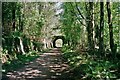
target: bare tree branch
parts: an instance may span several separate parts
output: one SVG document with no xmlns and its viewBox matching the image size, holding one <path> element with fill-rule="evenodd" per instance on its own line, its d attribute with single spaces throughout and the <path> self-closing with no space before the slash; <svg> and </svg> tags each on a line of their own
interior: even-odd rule
<svg viewBox="0 0 120 80">
<path fill-rule="evenodd" d="M 78 5 L 75 3 L 76 4 L 76 8 L 79 13 L 84 20 L 85 18 L 82 14 L 79 8 L 78 9 Z"/>
<path fill-rule="evenodd" d="M 79 19 L 81 18 L 78 18 L 77 14 L 75 12 L 71 11 L 71 13 L 75 14 L 75 15 L 78 20 L 82 25 L 87 26 Z M 74 10 L 73 5 L 70 3 L 73 10 Z"/>
<path fill-rule="evenodd" d="M 71 13 L 75 14 L 75 15 L 78 20 L 82 25 L 86 26 L 77 16 L 72 10 Z"/>
</svg>

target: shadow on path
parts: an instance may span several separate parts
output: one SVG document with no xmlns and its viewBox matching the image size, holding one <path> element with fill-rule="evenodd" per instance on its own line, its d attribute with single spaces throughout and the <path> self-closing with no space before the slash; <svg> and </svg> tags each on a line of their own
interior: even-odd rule
<svg viewBox="0 0 120 80">
<path fill-rule="evenodd" d="M 40 57 L 35 60 L 28 63 L 26 63 L 26 65 L 22 68 L 16 71 L 14 71 L 8 72 L 6 76 L 8 77 L 7 80 L 72 80 L 70 74 L 69 72 L 69 74 L 65 72 L 69 71 L 69 67 L 65 61 L 64 63 L 64 59 L 63 59 L 59 48 L 55 48 L 53 49 L 48 52 L 41 54 L 40 53 Z"/>
</svg>

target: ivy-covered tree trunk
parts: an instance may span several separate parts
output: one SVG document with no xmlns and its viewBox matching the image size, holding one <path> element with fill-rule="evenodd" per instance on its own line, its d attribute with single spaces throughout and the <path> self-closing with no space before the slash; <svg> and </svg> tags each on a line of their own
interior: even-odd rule
<svg viewBox="0 0 120 80">
<path fill-rule="evenodd" d="M 19 10 L 20 11 L 19 14 L 20 12 L 19 17 L 19 31 L 22 32 L 23 32 L 23 23 L 24 19 L 23 21 L 24 16 L 23 12 L 22 14 L 20 7 Z"/>
<path fill-rule="evenodd" d="M 13 1 L 12 6 L 13 6 L 12 11 L 12 22 L 13 20 L 12 24 L 13 28 L 12 28 L 14 32 L 15 30 L 15 17 L 16 13 L 15 15 L 16 9 L 15 10 L 16 5 Z"/>
<path fill-rule="evenodd" d="M 113 31 L 112 20 L 112 16 L 110 6 L 110 2 L 107 2 L 107 7 L 108 19 L 109 30 L 110 40 L 110 46 L 112 53 L 115 53 L 116 52 L 116 48 L 114 44 Z"/>
<path fill-rule="evenodd" d="M 119 54 L 120 52 L 120 25 L 119 27 L 120 23 L 120 3 L 118 6 L 118 17 L 119 17 L 118 21 L 118 25 L 119 29 L 118 27 L 119 31 L 119 35 L 118 33 L 119 37 Z"/>
<path fill-rule="evenodd" d="M 87 26 L 88 38 L 88 45 L 90 50 L 94 50 L 94 46 L 93 33 L 93 23 L 94 25 L 93 20 L 93 2 L 89 2 L 89 4 L 86 3 L 86 8 L 87 14 L 86 12 L 86 17 L 87 21 L 86 19 Z"/>
<path fill-rule="evenodd" d="M 100 24 L 99 37 L 99 53 L 100 51 L 101 55 L 105 55 L 103 54 L 104 52 L 104 40 L 103 42 L 104 34 L 104 2 L 101 2 L 100 5 Z"/>
</svg>

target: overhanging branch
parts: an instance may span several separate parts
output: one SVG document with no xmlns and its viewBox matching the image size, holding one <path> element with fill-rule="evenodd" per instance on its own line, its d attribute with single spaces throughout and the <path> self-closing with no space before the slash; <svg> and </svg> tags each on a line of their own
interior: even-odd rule
<svg viewBox="0 0 120 80">
<path fill-rule="evenodd" d="M 75 15 L 78 20 L 82 25 L 86 26 L 78 17 L 76 13 L 72 11 L 70 12 L 74 14 L 75 14 Z M 74 10 L 73 5 L 70 3 L 73 10 Z"/>
<path fill-rule="evenodd" d="M 76 4 L 76 8 L 78 12 L 81 16 L 84 20 L 85 18 L 82 14 L 79 8 L 77 7 L 79 6 L 75 3 Z"/>
</svg>

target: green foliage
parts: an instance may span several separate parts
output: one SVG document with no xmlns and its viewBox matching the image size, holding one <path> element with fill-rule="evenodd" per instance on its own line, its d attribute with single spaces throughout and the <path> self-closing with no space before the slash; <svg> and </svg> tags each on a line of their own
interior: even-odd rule
<svg viewBox="0 0 120 80">
<path fill-rule="evenodd" d="M 44 44 L 43 44 L 39 42 L 35 41 L 33 42 L 34 50 L 41 51 L 42 51 L 43 47 Z"/>
<path fill-rule="evenodd" d="M 80 25 L 75 15 L 77 15 L 72 12 L 74 12 L 74 8 L 70 5 L 73 3 L 63 3 L 63 6 L 62 6 L 64 10 L 64 12 L 61 16 L 62 28 L 61 30 L 63 34 L 64 34 L 67 41 L 70 41 L 67 43 L 71 45 L 68 45 L 74 48 L 75 46 L 78 42 L 80 38 L 80 29 L 81 31 Z"/>
<path fill-rule="evenodd" d="M 39 51 L 40 50 L 42 49 L 42 45 L 41 43 L 38 39 L 41 35 L 41 28 L 43 27 L 44 23 L 44 14 L 42 12 L 42 6 L 40 7 L 41 9 L 36 8 L 42 4 L 40 3 L 28 3 L 12 2 L 3 2 L 2 5 L 2 21 L 3 25 L 2 30 L 2 40 L 3 48 L 3 52 L 7 54 L 7 53 L 10 54 L 15 54 L 13 53 L 17 54 L 21 53 L 21 51 L 23 52 L 21 48 L 20 41 L 20 40 L 22 41 L 23 49 L 28 53 L 30 49 L 32 51 L 33 49 L 31 43 L 32 45 L 32 40 L 34 39 L 33 43 L 35 43 L 34 47 L 39 47 Z M 14 24 L 14 28 L 13 26 Z"/>
<path fill-rule="evenodd" d="M 102 78 L 106 79 L 117 78 L 117 77 L 113 72 L 112 74 L 112 70 L 109 69 L 112 68 L 116 67 L 116 65 L 108 61 L 100 60 L 101 61 L 98 60 L 96 61 L 88 61 L 86 65 L 87 65 L 86 70 L 85 68 L 86 75 L 88 78 L 95 79 L 104 79 Z M 113 71 L 115 71 L 114 69 Z"/>
<path fill-rule="evenodd" d="M 63 53 L 68 51 L 69 52 L 71 50 L 69 46 L 68 45 L 64 45 L 61 50 Z"/>
<path fill-rule="evenodd" d="M 86 8 L 90 9 L 89 3 L 68 3 L 63 3 L 62 8 L 63 6 L 64 11 L 62 15 L 61 16 L 62 28 L 61 30 L 66 37 L 66 41 L 67 39 L 68 41 L 67 45 L 63 46 L 62 50 L 64 58 L 68 61 L 69 64 L 73 69 L 70 71 L 73 72 L 73 76 L 75 76 L 75 80 L 84 79 L 95 79 L 93 80 L 102 79 L 107 79 L 116 78 L 120 78 L 119 66 L 120 64 L 119 58 L 117 58 L 114 56 L 112 56 L 110 50 L 109 52 L 110 46 L 110 38 L 108 22 L 108 18 L 104 17 L 104 27 L 103 32 L 104 30 L 104 35 L 102 35 L 104 43 L 103 45 L 105 45 L 104 48 L 106 51 L 104 54 L 105 56 L 100 57 L 100 51 L 99 53 L 97 48 L 93 52 L 89 51 L 89 52 L 83 47 L 89 47 L 83 44 L 84 46 L 80 45 L 82 46 L 78 46 L 77 47 L 78 43 L 80 44 L 85 40 L 88 38 L 80 36 L 89 36 L 92 33 L 88 33 L 88 35 L 84 32 L 84 30 L 82 22 L 89 22 L 88 18 L 87 20 L 87 14 L 88 16 L 92 12 L 88 11 L 86 11 Z M 113 35 L 115 44 L 119 44 L 119 34 L 120 30 L 119 25 L 119 3 L 112 3 L 111 5 L 111 9 L 112 13 Z M 93 33 L 94 33 L 93 37 L 95 45 L 95 46 L 99 46 L 99 40 L 100 22 L 100 3 L 96 2 L 97 3 L 93 3 L 94 9 L 93 7 L 93 14 L 90 16 L 94 16 L 94 24 Z M 104 3 L 104 16 L 108 16 L 106 6 Z M 76 8 L 76 4 L 77 4 L 78 7 L 82 15 L 80 15 L 78 9 Z M 77 42 L 77 43 L 75 46 L 73 42 Z M 78 49 L 80 49 L 78 52 L 74 51 Z M 80 40 L 82 42 L 80 43 L 79 43 Z M 89 27 L 90 27 L 89 23 L 88 26 Z M 86 28 L 87 28 L 86 24 L 85 27 Z M 84 40 L 81 38 L 85 38 Z M 77 14 L 77 16 L 74 15 Z M 81 47 L 82 47 L 82 51 L 81 48 Z M 117 48 L 119 49 L 118 46 Z M 118 54 L 113 54 L 116 55 Z M 83 18 L 82 16 L 83 14 Z M 91 44 L 90 46 L 92 46 Z M 74 46 L 74 50 L 73 48 Z M 84 18 L 86 19 L 83 19 Z M 78 21 L 80 22 L 77 22 Z M 89 39 L 88 40 L 89 42 Z M 92 53 L 94 54 L 91 54 Z M 108 55 L 108 58 L 107 56 Z"/>
<path fill-rule="evenodd" d="M 15 70 L 25 65 L 25 63 L 27 63 L 33 60 L 38 57 L 38 54 L 35 52 L 29 52 L 28 54 L 24 55 L 17 55 L 17 59 L 7 61 L 7 62 L 2 65 L 4 73 L 7 73 L 8 71 Z"/>
<path fill-rule="evenodd" d="M 63 49 L 61 50 L 65 50 L 64 51 L 63 55 L 65 60 L 67 60 L 68 63 L 71 67 L 72 68 L 71 71 L 73 73 L 73 77 L 75 77 L 75 80 L 84 79 L 93 79 L 95 80 L 100 79 L 104 79 L 119 78 L 120 77 L 119 68 L 120 63 L 118 59 L 113 61 L 99 58 L 93 57 L 93 55 L 88 55 L 87 54 L 88 53 L 77 53 L 74 51 L 72 51 Z M 86 58 L 86 54 L 88 56 Z"/>
<path fill-rule="evenodd" d="M 44 24 L 44 15 L 41 13 L 39 13 L 39 9 L 35 8 L 37 7 L 42 4 L 36 3 L 27 3 L 29 4 L 25 3 L 23 4 L 26 5 L 26 11 L 24 12 L 25 18 L 24 19 L 24 23 L 25 29 L 24 30 L 25 34 L 29 36 L 40 37 L 41 33 L 41 29 Z"/>
</svg>

